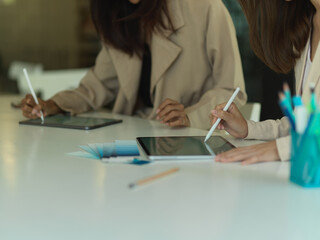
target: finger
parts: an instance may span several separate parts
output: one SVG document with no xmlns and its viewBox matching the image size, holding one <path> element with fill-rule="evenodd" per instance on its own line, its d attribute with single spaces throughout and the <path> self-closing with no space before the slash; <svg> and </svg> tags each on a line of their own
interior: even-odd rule
<svg viewBox="0 0 320 240">
<path fill-rule="evenodd" d="M 36 111 L 41 112 L 39 111 L 43 110 L 43 107 L 39 104 L 38 104 L 33 107 Z"/>
<path fill-rule="evenodd" d="M 215 125 L 214 124 L 217 120 L 218 118 L 213 116 L 212 114 L 211 117 L 212 115 L 211 125 Z"/>
<path fill-rule="evenodd" d="M 250 152 L 242 152 L 244 153 L 239 153 L 235 155 L 227 156 L 229 157 L 223 158 L 222 157 L 221 162 L 229 163 L 231 162 L 235 162 L 244 161 L 252 157 L 253 155 L 255 155 Z"/>
<path fill-rule="evenodd" d="M 25 116 L 25 117 L 30 119 L 34 119 L 39 118 L 37 116 L 33 115 L 32 114 L 27 112 L 23 112 L 23 116 Z"/>
<path fill-rule="evenodd" d="M 33 118 L 32 119 L 36 118 L 41 117 L 41 112 L 37 109 L 36 108 L 26 104 L 25 104 L 21 106 L 21 109 L 23 113 L 23 115 L 29 118 Z M 44 117 L 48 115 L 47 114 L 46 112 L 43 112 L 43 115 Z"/>
<path fill-rule="evenodd" d="M 26 104 L 26 98 L 22 98 L 24 99 L 21 99 L 21 105 Z"/>
<path fill-rule="evenodd" d="M 43 114 L 43 115 L 47 115 L 46 114 L 43 110 L 42 106 L 39 104 L 37 105 L 36 105 L 33 107 L 32 114 L 37 115 L 39 118 L 41 115 L 41 110 Z"/>
<path fill-rule="evenodd" d="M 217 129 L 221 130 L 225 130 L 225 127 L 223 119 L 222 121 L 219 121 L 221 122 L 217 125 Z M 214 118 L 216 119 L 213 119 L 212 123 L 211 121 L 211 126 L 214 125 L 218 118 Z"/>
<path fill-rule="evenodd" d="M 162 120 L 161 122 L 163 123 L 167 123 L 175 120 L 179 118 L 183 118 L 185 117 L 185 113 L 184 112 L 176 111 L 172 111 L 166 115 Z"/>
<path fill-rule="evenodd" d="M 216 106 L 214 110 L 223 110 L 227 103 L 225 102 L 226 103 L 219 104 Z"/>
<path fill-rule="evenodd" d="M 217 127 L 219 130 L 225 130 L 226 129 L 223 123 L 219 123 Z"/>
<path fill-rule="evenodd" d="M 232 103 L 228 109 L 227 112 L 234 113 L 235 111 L 239 112 L 239 111 L 235 103 Z"/>
<path fill-rule="evenodd" d="M 256 157 L 258 156 L 254 156 L 252 157 L 251 157 L 241 163 L 243 165 L 248 165 L 260 162 L 258 158 Z"/>
<path fill-rule="evenodd" d="M 26 102 L 25 100 L 26 104 L 33 106 L 36 105 L 36 104 L 31 94 L 27 94 L 25 98 Z"/>
<path fill-rule="evenodd" d="M 164 108 L 168 105 L 173 103 L 177 103 L 177 102 L 169 98 L 168 98 L 164 100 L 159 106 L 157 110 L 157 114 L 158 113 L 164 109 L 162 108 Z"/>
<path fill-rule="evenodd" d="M 238 111 L 239 113 L 239 111 L 235 103 L 232 102 L 228 109 L 227 108 L 226 112 L 233 113 L 234 111 Z M 226 105 L 226 103 L 222 103 L 224 104 L 220 104 L 215 107 L 216 108 L 211 111 L 211 112 L 215 110 L 218 111 L 223 111 Z"/>
<path fill-rule="evenodd" d="M 209 121 L 212 122 L 214 118 L 215 117 L 211 114 L 209 114 L 208 117 L 209 117 Z"/>
<path fill-rule="evenodd" d="M 220 158 L 231 158 L 236 156 L 240 156 L 241 154 L 241 156 L 245 153 L 247 153 L 251 150 L 247 148 L 249 147 L 237 147 L 239 148 L 234 148 L 228 151 L 224 152 L 218 155 L 222 157 Z"/>
<path fill-rule="evenodd" d="M 33 108 L 31 112 L 31 114 L 36 116 L 40 117 L 41 113 L 40 115 L 40 111 L 34 108 Z"/>
<path fill-rule="evenodd" d="M 26 104 L 22 106 L 21 109 L 23 113 L 32 114 L 32 112 L 33 108 Z"/>
<path fill-rule="evenodd" d="M 170 104 L 168 105 L 158 113 L 158 117 L 157 118 L 158 120 L 161 119 L 167 115 L 171 112 L 174 111 L 178 111 L 183 112 L 184 110 L 184 106 L 182 104 L 178 104 L 174 103 L 176 104 Z"/>
<path fill-rule="evenodd" d="M 21 107 L 19 108 L 23 109 L 24 106 L 28 106 L 32 108 L 36 105 L 32 104 L 32 101 L 30 105 L 30 103 L 31 102 L 26 99 L 23 99 L 21 102 Z"/>
<path fill-rule="evenodd" d="M 249 147 L 239 147 L 241 148 L 236 148 L 223 153 L 218 155 L 218 161 L 223 162 L 235 162 L 239 161 L 246 160 L 251 157 L 255 155 L 255 152 L 250 150 L 252 149 Z"/>
</svg>

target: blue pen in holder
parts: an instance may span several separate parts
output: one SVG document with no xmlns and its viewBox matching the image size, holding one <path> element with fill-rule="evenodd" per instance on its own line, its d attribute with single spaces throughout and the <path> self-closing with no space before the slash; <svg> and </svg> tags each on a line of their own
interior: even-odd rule
<svg viewBox="0 0 320 240">
<path fill-rule="evenodd" d="M 290 181 L 291 181 L 303 187 L 310 188 L 316 187 L 320 187 L 320 133 L 308 133 L 308 131 L 303 134 L 300 134 L 293 130 L 291 132 L 292 139 L 291 156 L 291 162 Z"/>
</svg>

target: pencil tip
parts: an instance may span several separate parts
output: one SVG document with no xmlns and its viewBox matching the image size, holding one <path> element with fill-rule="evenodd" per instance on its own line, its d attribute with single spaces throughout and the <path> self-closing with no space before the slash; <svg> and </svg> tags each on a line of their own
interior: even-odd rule
<svg viewBox="0 0 320 240">
<path fill-rule="evenodd" d="M 129 188 L 134 188 L 135 186 L 134 182 L 133 184 L 132 182 L 130 185 L 129 183 Z"/>
</svg>

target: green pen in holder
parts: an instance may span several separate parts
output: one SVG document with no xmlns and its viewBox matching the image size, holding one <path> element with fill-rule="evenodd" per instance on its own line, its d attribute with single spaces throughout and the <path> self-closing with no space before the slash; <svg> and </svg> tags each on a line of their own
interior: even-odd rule
<svg viewBox="0 0 320 240">
<path fill-rule="evenodd" d="M 320 187 L 320 133 L 317 131 L 307 131 L 303 134 L 300 134 L 293 130 L 291 132 L 292 139 L 291 154 L 291 160 L 290 181 L 291 181 L 303 187 L 309 188 Z"/>
</svg>

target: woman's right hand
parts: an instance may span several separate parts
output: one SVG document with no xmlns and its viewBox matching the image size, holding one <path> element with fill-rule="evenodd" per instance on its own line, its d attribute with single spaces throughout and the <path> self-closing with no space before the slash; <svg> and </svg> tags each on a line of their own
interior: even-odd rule
<svg viewBox="0 0 320 240">
<path fill-rule="evenodd" d="M 44 116 L 45 117 L 51 115 L 52 115 L 63 112 L 53 100 L 49 100 L 45 101 L 39 98 L 38 99 L 39 104 L 36 104 L 31 94 L 27 94 L 21 101 L 21 109 L 24 116 L 31 119 L 39 118 L 41 116 L 40 112 L 41 110 Z"/>
<path fill-rule="evenodd" d="M 218 118 L 222 118 L 218 126 L 216 127 L 220 130 L 224 130 L 234 137 L 239 138 L 244 138 L 248 136 L 248 127 L 247 122 L 244 118 L 235 104 L 233 102 L 227 111 L 223 111 L 224 106 L 225 108 L 226 103 L 222 103 L 224 104 L 217 105 L 214 110 L 211 111 L 211 115 L 210 116 L 212 125 L 216 122 Z"/>
</svg>

